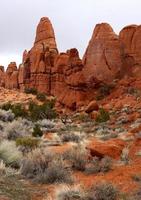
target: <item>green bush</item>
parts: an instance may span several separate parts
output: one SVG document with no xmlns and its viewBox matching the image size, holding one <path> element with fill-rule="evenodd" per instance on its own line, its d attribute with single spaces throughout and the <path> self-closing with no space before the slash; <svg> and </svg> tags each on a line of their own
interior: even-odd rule
<svg viewBox="0 0 141 200">
<path fill-rule="evenodd" d="M 34 138 L 28 137 L 24 137 L 22 138 L 17 138 L 16 141 L 16 145 L 19 146 L 23 146 L 23 147 L 31 149 L 31 150 L 37 148 L 39 144 L 39 140 L 38 140 Z"/>
<path fill-rule="evenodd" d="M 46 101 L 46 95 L 43 93 L 38 93 L 36 97 L 37 97 L 38 100 L 42 102 Z"/>
<path fill-rule="evenodd" d="M 39 125 L 37 123 L 33 129 L 33 131 L 32 136 L 35 137 L 42 137 L 43 133 Z"/>
<path fill-rule="evenodd" d="M 1 108 L 3 110 L 7 110 L 5 111 L 11 110 L 12 112 L 13 114 L 14 112 L 15 117 L 27 117 L 28 114 L 24 107 L 23 108 L 22 104 L 16 104 L 12 105 L 9 101 L 8 103 L 2 105 Z"/>
<path fill-rule="evenodd" d="M 54 103 L 52 101 L 48 101 L 41 105 L 38 105 L 33 102 L 30 102 L 29 109 L 29 115 L 31 119 L 31 120 L 35 121 L 45 119 L 52 119 L 57 117 L 57 114 L 54 108 Z"/>
<path fill-rule="evenodd" d="M 13 105 L 9 102 L 4 104 L 1 106 L 2 111 L 3 110 L 6 110 L 7 111 L 11 109 L 12 109 Z"/>
<path fill-rule="evenodd" d="M 35 88 L 25 88 L 24 92 L 27 94 L 30 94 L 37 95 L 37 89 Z"/>
<path fill-rule="evenodd" d="M 28 116 L 28 114 L 24 107 L 20 104 L 16 104 L 14 105 L 13 105 L 11 109 L 15 116 L 16 117 L 23 117 L 24 118 Z"/>
<path fill-rule="evenodd" d="M 100 123 L 108 121 L 110 118 L 110 116 L 108 112 L 102 108 L 101 109 L 100 107 L 99 114 L 96 119 L 96 122 Z"/>
</svg>

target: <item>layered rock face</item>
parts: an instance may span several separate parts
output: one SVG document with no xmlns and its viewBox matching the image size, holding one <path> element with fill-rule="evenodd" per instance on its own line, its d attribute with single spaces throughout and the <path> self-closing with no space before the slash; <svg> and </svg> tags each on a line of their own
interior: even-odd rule
<svg viewBox="0 0 141 200">
<path fill-rule="evenodd" d="M 45 17 L 41 19 L 36 32 L 36 37 L 33 48 L 28 52 L 24 50 L 23 57 L 23 62 L 19 68 L 19 77 L 18 75 L 19 85 L 20 89 L 23 90 L 28 87 L 33 88 L 37 88 L 41 92 L 47 93 L 47 94 L 56 96 L 58 101 L 61 105 L 65 105 L 71 109 L 75 110 L 78 104 L 82 102 L 85 96 L 83 91 L 86 84 L 82 71 L 83 65 L 78 52 L 76 49 L 72 49 L 64 53 L 59 54 L 56 43 L 53 29 L 51 23 L 49 19 Z"/>
<path fill-rule="evenodd" d="M 82 61 L 79 57 L 79 53 L 78 53 L 77 49 L 72 49 L 66 52 L 61 54 L 56 58 L 55 65 L 55 66 L 52 71 L 52 78 L 51 85 L 52 95 L 57 96 L 60 103 L 60 104 L 65 105 L 71 109 L 74 110 L 81 104 L 86 100 L 86 82 L 82 71 L 84 66 L 83 67 Z"/>
<path fill-rule="evenodd" d="M 53 67 L 55 58 L 58 54 L 57 46 L 56 44 L 54 32 L 52 25 L 49 19 L 44 17 L 45 18 L 41 18 L 40 22 L 37 28 L 36 35 L 36 37 L 33 48 L 28 52 L 24 50 L 23 57 L 23 62 L 19 70 L 19 81 L 20 87 L 22 90 L 26 87 L 33 87 L 37 88 L 40 92 L 44 92 L 50 94 L 50 91 L 51 67 Z"/>
<path fill-rule="evenodd" d="M 93 100 L 94 100 L 96 88 L 102 83 L 106 83 L 111 82 L 115 79 L 119 79 L 125 76 L 140 76 L 141 68 L 141 26 L 132 25 L 126 27 L 120 32 L 119 36 L 115 34 L 111 26 L 107 23 L 97 24 L 94 30 L 93 34 L 83 58 L 83 60 L 80 59 L 78 51 L 74 48 L 69 50 L 65 53 L 59 53 L 57 47 L 54 31 L 51 22 L 47 17 L 42 17 L 37 27 L 36 36 L 34 44 L 30 51 L 24 51 L 22 63 L 18 70 L 15 62 L 10 63 L 5 73 L 3 67 L 0 67 L 0 85 L 10 89 L 19 88 L 22 92 L 26 88 L 37 88 L 38 91 L 46 93 L 46 94 L 56 96 L 60 105 L 65 106 L 73 110 L 77 109 L 78 107 L 88 103 Z"/>
</svg>

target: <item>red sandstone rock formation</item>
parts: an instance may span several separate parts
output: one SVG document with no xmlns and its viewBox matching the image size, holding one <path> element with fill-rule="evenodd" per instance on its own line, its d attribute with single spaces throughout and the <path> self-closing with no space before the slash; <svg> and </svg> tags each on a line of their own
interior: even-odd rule
<svg viewBox="0 0 141 200">
<path fill-rule="evenodd" d="M 41 18 L 40 22 L 37 28 L 36 35 L 36 37 L 34 45 L 30 51 L 29 52 L 25 51 L 24 50 L 23 57 L 23 63 L 20 67 L 19 74 L 19 81 L 20 87 L 22 90 L 26 87 L 33 87 L 37 88 L 40 92 L 44 92 L 50 94 L 50 88 L 51 82 L 50 84 L 51 76 L 51 69 L 54 65 L 54 60 L 58 53 L 54 32 L 52 25 L 49 19 L 44 17 L 45 18 Z"/>
<path fill-rule="evenodd" d="M 129 76 L 129 75 L 140 76 L 141 68 L 140 70 L 141 60 L 141 40 L 140 36 L 141 32 L 141 26 L 134 25 L 125 27 L 118 36 L 114 32 L 109 24 L 104 23 L 96 25 L 92 36 L 82 61 L 79 57 L 78 49 L 72 49 L 64 53 L 58 53 L 53 27 L 49 19 L 43 16 L 40 21 L 37 28 L 35 41 L 33 46 L 30 51 L 25 50 L 23 54 L 23 60 L 18 70 L 15 63 L 10 63 L 5 74 L 2 68 L 0 66 L 0 85 L 10 89 L 17 88 L 23 91 L 26 87 L 35 88 L 41 92 L 56 96 L 60 105 L 65 106 L 73 110 L 77 109 L 79 106 L 86 105 L 95 98 L 96 90 L 99 86 L 101 82 L 112 82 L 115 78 L 119 78 L 124 75 Z"/>
<path fill-rule="evenodd" d="M 4 87 L 5 85 L 5 79 L 4 66 L 0 66 L 0 87 Z"/>
<path fill-rule="evenodd" d="M 120 42 L 118 37 L 114 32 L 110 25 L 105 23 L 101 23 L 103 24 L 97 24 L 94 30 L 92 37 L 90 41 L 83 59 L 83 62 L 85 66 L 85 70 L 84 71 L 87 78 L 88 79 L 93 76 L 100 80 L 105 81 L 110 81 L 112 80 L 119 74 L 122 67 L 122 43 Z"/>
<path fill-rule="evenodd" d="M 60 58 L 62 57 L 62 59 L 57 59 L 55 64 L 56 68 L 56 72 L 54 72 L 56 77 L 54 95 L 56 95 L 58 97 L 58 101 L 63 105 L 65 105 L 69 108 L 73 110 L 75 110 L 78 106 L 83 104 L 86 100 L 86 83 L 85 78 L 82 71 L 84 66 L 83 67 L 82 61 L 79 57 L 79 55 L 77 49 L 70 49 L 66 54 L 62 54 L 61 53 Z M 59 83 L 59 87 L 61 83 L 61 87 L 62 91 L 61 92 L 59 88 L 60 93 L 58 93 L 58 81 Z"/>
<path fill-rule="evenodd" d="M 140 34 L 141 36 L 141 26 L 133 25 L 129 25 L 131 26 L 126 26 L 126 27 L 122 29 L 119 35 L 119 37 L 123 44 L 124 50 L 126 56 L 124 58 L 124 62 L 125 60 L 130 70 L 135 77 L 140 77 L 141 69 L 141 39 Z"/>
<path fill-rule="evenodd" d="M 13 88 L 17 89 L 19 85 L 18 80 L 18 70 L 15 62 L 11 62 L 8 66 L 7 71 L 6 69 L 5 80 L 5 87 L 9 89 L 15 89 Z"/>
</svg>

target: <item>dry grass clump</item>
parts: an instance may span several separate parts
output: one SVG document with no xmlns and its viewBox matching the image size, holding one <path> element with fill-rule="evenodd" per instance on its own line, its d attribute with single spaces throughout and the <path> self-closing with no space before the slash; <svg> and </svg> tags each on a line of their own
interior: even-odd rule
<svg viewBox="0 0 141 200">
<path fill-rule="evenodd" d="M 84 171 L 86 167 L 86 165 L 88 161 L 88 153 L 84 146 L 82 145 L 77 146 L 71 147 L 73 148 L 69 151 L 67 151 L 64 155 L 64 159 L 68 160 L 70 163 L 73 169 L 76 170 Z"/>
<path fill-rule="evenodd" d="M 49 152 L 47 153 L 41 150 L 41 149 L 37 149 L 32 152 L 28 154 L 28 155 L 22 162 L 21 168 L 20 170 L 21 174 L 28 178 L 30 178 L 35 181 L 41 183 L 72 183 L 72 178 L 70 169 L 68 169 L 63 161 L 61 156 L 58 156 Z"/>
<path fill-rule="evenodd" d="M 69 184 L 73 183 L 72 175 L 70 169 L 66 167 L 65 166 L 65 162 L 64 164 L 63 160 L 59 159 L 58 160 L 54 160 L 49 163 L 48 168 L 44 169 L 46 170 L 42 172 L 37 175 L 36 180 L 38 182 L 43 184 L 50 183 L 48 184 L 59 183 L 65 183 Z"/>
<path fill-rule="evenodd" d="M 63 185 L 65 186 L 61 186 L 60 189 L 59 187 L 55 194 L 55 200 L 86 200 L 86 194 L 84 190 L 79 186 L 73 186 Z"/>
<path fill-rule="evenodd" d="M 88 174 L 98 173 L 102 172 L 104 173 L 110 171 L 112 167 L 112 159 L 110 157 L 106 156 L 104 158 L 100 159 L 98 157 L 94 157 L 93 159 L 89 161 L 88 165 L 86 166 L 85 173 Z"/>
<path fill-rule="evenodd" d="M 81 140 L 81 136 L 77 134 L 72 132 L 67 132 L 69 133 L 63 134 L 62 133 L 61 137 L 62 142 L 74 142 L 79 143 Z"/>
<path fill-rule="evenodd" d="M 94 186 L 92 186 L 89 192 L 88 197 L 89 200 L 117 200 L 118 195 L 118 191 L 117 190 L 112 184 L 108 183 L 105 182 L 105 183 L 98 184 Z"/>
<path fill-rule="evenodd" d="M 118 191 L 112 184 L 105 182 L 106 183 L 102 183 L 92 186 L 90 189 L 86 190 L 83 188 L 79 186 L 69 186 L 67 185 L 63 186 L 57 190 L 55 196 L 55 200 L 117 200 L 117 199 L 119 195 Z"/>
</svg>

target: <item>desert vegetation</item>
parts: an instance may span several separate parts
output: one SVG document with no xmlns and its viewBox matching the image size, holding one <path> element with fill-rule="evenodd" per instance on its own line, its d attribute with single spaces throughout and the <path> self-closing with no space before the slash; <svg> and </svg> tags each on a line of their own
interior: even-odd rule
<svg viewBox="0 0 141 200">
<path fill-rule="evenodd" d="M 85 200 L 118 200 L 129 199 L 128 194 L 122 194 L 119 188 L 110 181 L 105 181 L 95 182 L 95 177 L 104 177 L 113 171 L 118 165 L 129 167 L 132 163 L 132 159 L 129 160 L 129 145 L 127 155 L 126 146 L 124 146 L 121 152 L 116 148 L 116 142 L 105 147 L 99 146 L 97 150 L 95 147 L 89 148 L 89 143 L 94 140 L 100 145 L 102 141 L 104 145 L 108 142 L 113 141 L 120 136 L 121 131 L 118 125 L 122 123 L 117 123 L 117 127 L 112 128 L 109 124 L 111 120 L 117 113 L 108 111 L 102 107 L 98 109 L 96 118 L 92 119 L 90 114 L 86 113 L 74 113 L 72 116 L 66 115 L 59 116 L 55 109 L 55 99 L 51 100 L 43 100 L 40 104 L 30 101 L 28 105 L 24 106 L 21 104 L 14 104 L 8 103 L 1 105 L 0 112 L 0 173 L 7 185 L 7 180 L 19 182 L 22 178 L 23 183 L 27 181 L 36 186 L 39 184 L 41 185 L 53 185 L 57 188 L 54 192 L 56 200 L 76 199 Z M 93 184 L 88 188 L 84 185 L 80 185 L 78 181 L 82 174 L 86 179 L 89 177 L 93 180 Z M 22 192 L 21 193 L 17 187 L 17 192 L 8 191 L 11 196 L 18 199 Z M 27 189 L 25 185 L 23 187 L 26 191 L 22 198 L 30 199 L 31 191 Z M 130 199 L 138 200 L 140 193 L 138 191 L 130 195 Z M 132 175 L 131 180 L 139 184 L 141 179 L 136 175 Z M 112 156 L 115 152 L 119 153 L 118 159 Z M 6 192 L 4 188 L 0 186 L 0 188 L 3 192 Z M 18 186 L 13 184 L 12 190 Z M 110 150 L 110 145 L 115 149 Z M 126 108 L 123 112 L 127 112 Z M 122 147 L 120 144 L 118 148 Z M 113 151 L 111 155 L 110 151 Z M 8 187 L 11 188 L 10 184 Z"/>
</svg>

